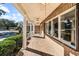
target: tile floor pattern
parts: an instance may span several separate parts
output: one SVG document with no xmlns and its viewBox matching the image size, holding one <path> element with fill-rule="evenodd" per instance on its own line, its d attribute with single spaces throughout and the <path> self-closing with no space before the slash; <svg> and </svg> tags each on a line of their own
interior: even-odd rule
<svg viewBox="0 0 79 59">
<path fill-rule="evenodd" d="M 31 41 L 30 39 L 30 45 L 29 43 L 28 47 L 36 50 L 39 51 L 46 53 L 50 55 L 52 55 L 52 51 L 54 51 L 52 45 L 53 47 L 52 42 L 52 40 L 46 39 L 44 38 L 32 37 Z"/>
<path fill-rule="evenodd" d="M 28 42 L 30 42 L 28 46 L 28 48 L 32 48 L 34 50 L 38 50 L 36 51 L 40 52 L 38 51 L 46 53 L 45 55 L 47 55 L 52 56 L 50 55 L 54 56 L 53 55 L 48 53 L 52 51 L 51 45 L 52 46 L 50 43 L 50 41 L 43 38 L 33 37 L 32 37 L 30 41 Z M 26 50 L 20 50 L 23 52 L 23 56 L 42 56 L 40 54 L 30 51 Z M 48 43 L 48 41 L 49 41 L 49 42 Z"/>
</svg>

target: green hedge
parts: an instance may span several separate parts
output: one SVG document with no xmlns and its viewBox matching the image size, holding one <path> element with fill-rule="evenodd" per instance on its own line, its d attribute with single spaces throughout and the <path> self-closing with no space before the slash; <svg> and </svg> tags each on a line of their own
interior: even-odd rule
<svg viewBox="0 0 79 59">
<path fill-rule="evenodd" d="M 12 54 L 14 49 L 15 49 L 16 45 L 16 42 L 13 40 L 4 40 L 6 41 L 1 41 L 0 44 L 0 55 L 3 56 L 11 55 Z"/>
<path fill-rule="evenodd" d="M 22 35 L 18 35 L 10 37 L 9 37 L 2 41 L 0 41 L 0 55 L 2 56 L 13 55 L 19 51 L 22 46 Z"/>
<path fill-rule="evenodd" d="M 6 40 L 16 40 L 14 41 L 22 40 L 22 35 L 18 35 L 14 36 L 6 38 Z"/>
<path fill-rule="evenodd" d="M 7 40 L 12 40 L 16 41 L 16 50 L 15 51 L 19 50 L 21 48 L 22 44 L 22 35 L 16 35 L 18 36 L 13 36 L 6 39 Z"/>
</svg>

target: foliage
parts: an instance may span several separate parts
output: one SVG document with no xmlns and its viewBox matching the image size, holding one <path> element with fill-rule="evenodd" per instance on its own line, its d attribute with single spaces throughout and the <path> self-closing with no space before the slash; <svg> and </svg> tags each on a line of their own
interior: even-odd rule
<svg viewBox="0 0 79 59">
<path fill-rule="evenodd" d="M 22 35 L 16 35 L 18 36 L 13 36 L 6 39 L 7 40 L 12 40 L 16 41 L 16 49 L 19 49 L 17 48 L 22 46 Z"/>
<path fill-rule="evenodd" d="M 1 41 L 0 44 L 0 55 L 4 56 L 11 55 L 12 54 L 14 49 L 16 46 L 16 42 L 13 40 L 4 40 L 6 41 Z"/>
<path fill-rule="evenodd" d="M 17 25 L 17 30 L 19 30 L 19 33 L 22 33 L 23 23 L 22 21 L 21 21 L 17 23 L 18 27 Z"/>
<path fill-rule="evenodd" d="M 13 36 L 5 39 L 6 40 L 0 41 L 0 55 L 4 56 L 7 55 L 14 55 L 15 54 L 21 49 L 22 45 L 22 35 L 15 35 L 17 36 Z"/>
<path fill-rule="evenodd" d="M 9 29 L 11 27 L 17 27 L 16 23 L 14 21 L 6 19 L 0 19 L 0 27 L 6 27 L 6 29 Z"/>
<path fill-rule="evenodd" d="M 3 15 L 7 14 L 6 13 L 6 12 L 0 9 L 0 16 Z"/>
</svg>

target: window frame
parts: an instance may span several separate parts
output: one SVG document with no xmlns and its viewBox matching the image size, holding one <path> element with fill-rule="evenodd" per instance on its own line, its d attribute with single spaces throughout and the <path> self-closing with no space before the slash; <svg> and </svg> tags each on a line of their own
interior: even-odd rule
<svg viewBox="0 0 79 59">
<path fill-rule="evenodd" d="M 58 37 L 52 36 L 52 35 L 50 36 L 56 39 L 70 47 L 76 49 L 76 44 L 77 46 L 76 39 L 76 6 L 74 6 L 65 11 L 56 16 L 52 18 L 48 21 L 47 22 L 48 24 L 50 20 L 51 22 L 52 23 L 54 19 L 58 18 Z M 64 42 L 61 37 L 61 16 L 72 11 L 73 10 L 75 10 L 75 46 L 73 47 L 72 45 L 68 44 L 69 43 L 64 40 Z M 50 33 L 53 34 L 53 32 Z M 51 29 L 52 31 L 52 26 Z"/>
<path fill-rule="evenodd" d="M 58 32 L 59 32 L 59 24 L 58 17 L 55 17 L 55 19 L 54 17 L 52 21 L 54 24 L 54 20 L 56 19 L 58 23 Z M 53 35 L 54 38 L 58 39 L 59 36 L 59 33 L 58 35 L 58 37 L 57 37 Z M 53 33 L 51 34 L 54 34 L 54 25 L 52 25 L 53 27 Z"/>
<path fill-rule="evenodd" d="M 66 41 L 61 38 L 61 35 L 60 38 L 61 42 L 65 43 L 67 45 L 72 48 L 76 49 L 76 6 L 73 6 L 73 7 L 65 11 L 59 15 L 60 19 L 60 22 L 61 20 L 62 15 L 64 15 L 74 10 L 75 10 L 75 46 L 71 45 L 71 43 Z M 61 27 L 61 21 L 60 24 L 59 23 L 60 26 Z M 60 30 L 62 29 L 60 27 Z M 61 30 L 60 32 L 61 34 Z"/>
</svg>

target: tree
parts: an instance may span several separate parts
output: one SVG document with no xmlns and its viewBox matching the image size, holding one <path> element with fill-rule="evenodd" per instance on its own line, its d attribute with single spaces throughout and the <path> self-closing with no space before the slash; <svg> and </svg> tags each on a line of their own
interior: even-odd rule
<svg viewBox="0 0 79 59">
<path fill-rule="evenodd" d="M 23 23 L 21 20 L 20 22 L 16 23 L 17 25 L 17 30 L 19 30 L 19 33 L 22 33 Z"/>
<path fill-rule="evenodd" d="M 0 19 L 0 27 L 6 27 L 6 28 L 8 31 L 10 27 L 17 27 L 16 23 L 14 21 L 6 19 Z"/>
<path fill-rule="evenodd" d="M 0 9 L 0 16 L 3 15 L 7 14 L 6 13 L 6 12 Z"/>
</svg>

